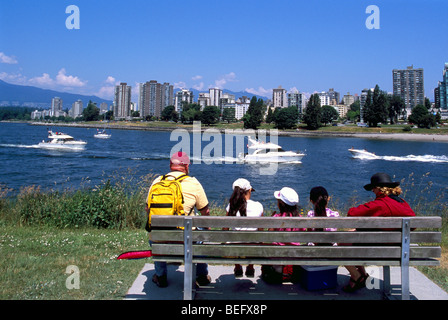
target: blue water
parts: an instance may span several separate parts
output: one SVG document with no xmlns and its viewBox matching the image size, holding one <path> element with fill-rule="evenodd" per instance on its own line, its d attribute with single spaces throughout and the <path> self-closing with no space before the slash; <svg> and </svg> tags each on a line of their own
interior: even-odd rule
<svg viewBox="0 0 448 320">
<path fill-rule="evenodd" d="M 195 176 L 203 185 L 209 199 L 220 205 L 231 196 L 233 181 L 240 177 L 247 178 L 256 190 L 253 194 L 253 199 L 262 202 L 265 206 L 274 205 L 273 192 L 285 186 L 293 187 L 298 193 L 302 204 L 307 207 L 309 191 L 313 186 L 320 185 L 325 186 L 333 198 L 343 202 L 355 196 L 362 201 L 372 199 L 373 193 L 365 191 L 362 187 L 369 182 L 371 175 L 380 171 L 389 173 L 397 181 L 404 180 L 408 190 L 407 197 L 414 197 L 431 182 L 432 186 L 426 196 L 430 202 L 438 192 L 447 192 L 448 170 L 448 144 L 435 142 L 393 141 L 354 138 L 280 137 L 277 142 L 286 150 L 301 150 L 307 153 L 300 164 L 279 164 L 275 174 L 271 175 L 260 174 L 265 167 L 259 165 L 241 164 L 234 161 L 229 165 L 223 160 L 235 160 L 237 154 L 226 155 L 223 150 L 220 164 L 193 163 L 190 167 L 190 175 Z M 106 140 L 93 138 L 96 129 L 52 126 L 52 130 L 65 132 L 88 143 L 84 151 L 52 151 L 40 149 L 37 144 L 47 137 L 47 127 L 24 124 L 0 123 L 0 183 L 17 192 L 23 186 L 38 185 L 45 189 L 79 188 L 82 186 L 93 187 L 107 177 L 130 169 L 136 179 L 149 173 L 162 174 L 169 170 L 169 157 L 171 150 L 180 140 L 170 141 L 171 132 L 161 132 L 111 129 L 112 138 Z M 379 155 L 379 159 L 356 159 L 347 151 L 352 146 L 358 149 L 366 149 Z M 212 145 L 202 137 L 202 150 Z M 195 140 L 190 133 L 191 143 Z"/>
</svg>

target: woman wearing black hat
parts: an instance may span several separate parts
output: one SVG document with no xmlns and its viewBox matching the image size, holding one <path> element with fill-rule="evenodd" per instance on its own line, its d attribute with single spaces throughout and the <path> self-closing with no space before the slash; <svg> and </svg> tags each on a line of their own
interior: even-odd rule
<svg viewBox="0 0 448 320">
<path fill-rule="evenodd" d="M 364 186 L 365 190 L 374 192 L 376 197 L 374 200 L 348 210 L 347 216 L 381 216 L 394 217 L 415 216 L 415 214 L 407 202 L 399 197 L 402 192 L 398 182 L 393 182 L 388 174 L 384 173 L 376 173 L 371 178 L 371 183 Z M 364 287 L 368 276 L 363 266 L 346 266 L 347 270 L 349 271 L 351 276 L 349 284 L 342 289 L 347 292 L 353 292 Z"/>
</svg>

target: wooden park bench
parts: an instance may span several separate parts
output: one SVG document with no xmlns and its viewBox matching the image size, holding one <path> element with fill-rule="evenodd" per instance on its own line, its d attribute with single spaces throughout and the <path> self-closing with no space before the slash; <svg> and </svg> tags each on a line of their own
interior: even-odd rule
<svg viewBox="0 0 448 320">
<path fill-rule="evenodd" d="M 293 218 L 200 216 L 153 216 L 151 237 L 153 241 L 152 252 L 154 261 L 179 262 L 185 264 L 184 279 L 184 300 L 193 299 L 195 263 L 222 264 L 296 265 L 319 266 L 331 266 L 370 265 L 383 267 L 383 291 L 387 297 L 390 293 L 390 266 L 401 266 L 401 295 L 403 300 L 410 300 L 409 281 L 409 266 L 439 266 L 438 259 L 441 255 L 441 217 L 385 217 Z M 292 232 L 268 231 L 272 228 L 338 228 L 338 231 L 298 231 Z M 280 246 L 271 244 L 274 242 L 288 243 L 299 242 L 305 244 L 300 246 L 288 245 Z M 238 231 L 233 228 L 257 228 L 257 231 Z M 319 244 L 339 243 L 337 246 Z M 170 230 L 156 230 L 160 228 L 167 228 Z M 223 227 L 231 230 L 222 231 Z M 310 242 L 317 245 L 308 246 Z M 349 231 L 354 228 L 360 231 Z"/>
</svg>

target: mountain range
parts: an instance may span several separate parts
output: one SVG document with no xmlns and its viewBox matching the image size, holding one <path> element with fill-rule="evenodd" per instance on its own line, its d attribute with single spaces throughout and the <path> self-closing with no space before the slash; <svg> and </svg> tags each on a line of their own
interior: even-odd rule
<svg viewBox="0 0 448 320">
<path fill-rule="evenodd" d="M 112 100 L 103 99 L 93 95 L 85 95 L 62 92 L 30 86 L 17 85 L 5 82 L 0 79 L 0 106 L 24 106 L 40 108 L 50 108 L 53 97 L 58 97 L 62 99 L 63 103 L 63 108 L 71 108 L 73 103 L 79 100 L 83 101 L 84 106 L 86 106 L 90 100 L 97 103 L 98 105 L 103 102 L 107 103 L 109 106 L 113 104 Z M 223 92 L 231 94 L 235 96 L 235 99 L 245 96 L 250 99 L 255 95 L 246 91 L 235 92 L 224 89 Z M 200 92 L 207 92 L 193 89 L 188 89 L 193 92 L 193 95 L 196 102 Z M 268 99 L 267 97 L 259 96 L 256 97 L 264 100 Z M 131 100 L 136 101 L 139 99 L 135 97 Z M 174 92 L 179 91 L 177 88 Z"/>
<path fill-rule="evenodd" d="M 71 108 L 74 101 L 82 100 L 85 107 L 89 101 L 95 102 L 99 105 L 100 103 L 105 102 L 109 105 L 113 104 L 111 100 L 103 99 L 93 95 L 90 96 L 70 93 L 38 88 L 39 87 L 17 85 L 8 83 L 0 80 L 0 106 L 26 106 L 33 107 L 48 108 L 51 106 L 51 102 L 54 97 L 60 97 L 63 101 L 63 108 Z"/>
</svg>

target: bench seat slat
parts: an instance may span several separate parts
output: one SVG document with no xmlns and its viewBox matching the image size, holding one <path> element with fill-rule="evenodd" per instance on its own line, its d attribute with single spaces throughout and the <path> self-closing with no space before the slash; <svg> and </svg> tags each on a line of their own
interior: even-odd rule
<svg viewBox="0 0 448 320">
<path fill-rule="evenodd" d="M 340 246 L 336 247 L 330 246 L 287 246 L 257 245 L 237 245 L 211 244 L 209 245 L 193 245 L 193 256 L 240 257 L 278 257 L 301 258 L 392 258 L 401 259 L 401 248 L 397 246 Z M 158 255 L 182 255 L 185 247 L 181 244 L 153 244 L 153 254 Z M 442 248 L 425 246 L 426 247 L 411 247 L 410 254 L 410 258 L 421 258 L 440 257 Z"/>
<path fill-rule="evenodd" d="M 400 266 L 400 261 L 396 259 L 358 259 L 354 258 L 350 259 L 299 259 L 279 260 L 273 261 L 272 259 L 260 258 L 235 258 L 205 257 L 193 257 L 193 263 L 225 264 L 252 264 L 261 265 L 265 264 L 267 265 L 275 263 L 279 264 L 280 263 L 295 265 L 310 265 L 323 266 L 332 265 L 336 266 L 351 265 L 360 265 L 369 266 L 373 265 L 378 266 Z M 436 259 L 410 259 L 410 266 L 440 266 L 440 261 Z M 153 261 L 160 261 L 181 263 L 184 262 L 183 256 L 153 256 Z"/>
</svg>

